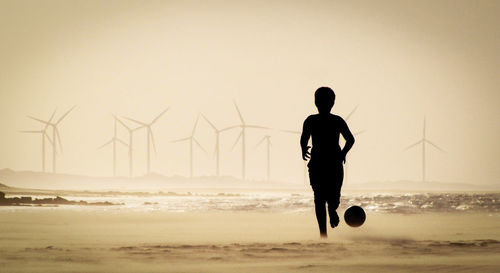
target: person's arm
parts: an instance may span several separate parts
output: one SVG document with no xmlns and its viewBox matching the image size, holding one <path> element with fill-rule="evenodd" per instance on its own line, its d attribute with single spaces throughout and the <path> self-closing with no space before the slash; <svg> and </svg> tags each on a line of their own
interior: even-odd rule
<svg viewBox="0 0 500 273">
<path fill-rule="evenodd" d="M 309 150 L 310 146 L 308 146 L 308 142 L 310 137 L 310 131 L 308 119 L 307 119 L 304 121 L 302 133 L 301 135 L 300 142 L 302 152 L 302 156 L 303 160 L 307 161 L 310 157 L 310 154 L 308 150 Z"/>
<path fill-rule="evenodd" d="M 355 139 L 349 128 L 344 120 L 342 120 L 342 124 L 340 133 L 341 133 L 345 140 L 346 141 L 344 146 L 341 152 L 342 156 L 342 159 L 345 164 L 346 160 L 346 158 L 345 160 L 347 154 L 354 144 L 355 143 Z"/>
</svg>

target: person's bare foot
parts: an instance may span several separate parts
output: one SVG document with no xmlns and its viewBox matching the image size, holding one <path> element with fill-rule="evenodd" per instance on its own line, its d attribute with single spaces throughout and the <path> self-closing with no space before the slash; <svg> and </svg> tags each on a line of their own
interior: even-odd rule
<svg viewBox="0 0 500 273">
<path fill-rule="evenodd" d="M 330 224 L 332 228 L 334 228 L 338 226 L 340 221 L 339 217 L 337 213 L 338 212 L 334 212 L 334 214 L 332 215 L 330 215 Z"/>
</svg>

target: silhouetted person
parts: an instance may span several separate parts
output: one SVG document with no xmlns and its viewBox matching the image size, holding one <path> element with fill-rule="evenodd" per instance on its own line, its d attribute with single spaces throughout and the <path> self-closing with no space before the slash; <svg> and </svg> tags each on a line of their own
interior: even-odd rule
<svg viewBox="0 0 500 273">
<path fill-rule="evenodd" d="M 332 89 L 327 87 L 321 87 L 315 91 L 315 104 L 318 109 L 319 114 L 311 115 L 304 120 L 303 130 L 300 141 L 302 152 L 302 158 L 307 161 L 310 158 L 308 165 L 309 171 L 310 183 L 314 192 L 314 199 L 316 216 L 318 223 L 321 237 L 327 237 L 327 232 L 326 211 L 325 204 L 328 203 L 328 210 L 330 218 L 330 224 L 332 228 L 336 227 L 339 223 L 339 217 L 336 211 L 340 203 L 341 189 L 343 181 L 343 164 L 345 161 L 346 155 L 353 145 L 355 140 L 346 123 L 341 117 L 330 113 L 335 101 L 335 95 Z M 339 145 L 339 136 L 341 133 L 346 142 L 342 150 Z M 312 139 L 312 149 L 310 154 L 308 143 L 310 136 Z"/>
</svg>

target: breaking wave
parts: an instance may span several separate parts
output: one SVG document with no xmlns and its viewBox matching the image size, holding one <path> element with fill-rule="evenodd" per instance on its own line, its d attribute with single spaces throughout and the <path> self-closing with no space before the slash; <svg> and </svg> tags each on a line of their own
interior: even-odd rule
<svg viewBox="0 0 500 273">
<path fill-rule="evenodd" d="M 122 205 L 108 207 L 92 206 L 63 205 L 42 207 L 0 207 L 2 210 L 9 209 L 42 209 L 115 210 L 148 211 L 193 212 L 216 211 L 275 211 L 289 213 L 311 212 L 314 208 L 312 194 L 257 193 L 253 194 L 228 194 L 224 193 L 214 194 L 189 194 L 150 195 L 146 196 L 121 195 L 109 196 L 63 196 L 69 200 L 83 200 L 89 202 L 107 202 L 118 203 Z M 361 206 L 368 211 L 407 214 L 433 212 L 487 212 L 494 213 L 500 211 L 500 193 L 474 193 L 468 194 L 460 193 L 394 194 L 371 194 L 346 195 L 341 198 L 341 210 L 353 205 Z"/>
</svg>

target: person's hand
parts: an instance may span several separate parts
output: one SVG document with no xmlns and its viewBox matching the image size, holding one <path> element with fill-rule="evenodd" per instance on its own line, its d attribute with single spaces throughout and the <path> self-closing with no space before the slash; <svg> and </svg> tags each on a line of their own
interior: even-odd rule
<svg viewBox="0 0 500 273">
<path fill-rule="evenodd" d="M 342 152 L 341 153 L 341 160 L 345 165 L 346 161 L 346 153 Z"/>
<path fill-rule="evenodd" d="M 308 151 L 310 147 L 311 146 L 306 146 L 305 149 L 302 149 L 302 156 L 303 160 L 307 161 L 310 157 L 310 152 Z"/>
</svg>

